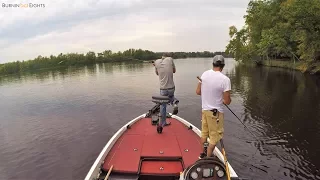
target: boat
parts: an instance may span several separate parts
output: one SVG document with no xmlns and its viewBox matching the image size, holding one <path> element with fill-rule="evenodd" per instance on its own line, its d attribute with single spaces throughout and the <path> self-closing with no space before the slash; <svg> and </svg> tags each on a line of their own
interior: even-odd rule
<svg viewBox="0 0 320 180">
<path fill-rule="evenodd" d="M 165 126 L 161 132 L 157 131 L 157 125 L 159 118 L 160 107 L 161 103 L 168 103 L 169 99 L 165 96 L 152 96 L 152 102 L 157 104 L 146 113 L 135 118 L 119 129 L 107 143 L 95 161 L 84 180 L 144 180 L 148 179 L 155 180 L 161 179 L 166 180 L 181 180 L 212 179 L 225 179 L 240 180 L 237 174 L 229 163 L 225 161 L 225 157 L 217 147 L 214 150 L 213 157 L 199 158 L 201 151 L 201 145 L 200 141 L 201 131 L 195 126 L 186 120 L 176 115 L 167 112 L 167 121 L 171 122 L 170 126 Z"/>
</svg>

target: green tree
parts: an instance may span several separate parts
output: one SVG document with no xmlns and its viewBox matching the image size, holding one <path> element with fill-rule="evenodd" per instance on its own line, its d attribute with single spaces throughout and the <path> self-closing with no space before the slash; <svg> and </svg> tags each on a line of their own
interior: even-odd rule
<svg viewBox="0 0 320 180">
<path fill-rule="evenodd" d="M 308 61 L 314 61 L 320 58 L 320 0 L 251 0 L 248 5 L 247 11 L 247 15 L 244 16 L 245 20 L 245 25 L 240 31 L 232 25 L 229 30 L 230 39 L 229 43 L 226 47 L 226 51 L 232 53 L 237 60 L 245 60 L 252 59 L 256 56 L 269 56 L 277 58 L 286 58 L 299 57 L 303 60 Z"/>
</svg>

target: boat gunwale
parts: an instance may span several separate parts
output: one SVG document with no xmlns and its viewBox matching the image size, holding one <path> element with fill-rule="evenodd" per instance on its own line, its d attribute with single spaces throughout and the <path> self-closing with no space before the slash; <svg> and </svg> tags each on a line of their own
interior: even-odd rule
<svg viewBox="0 0 320 180">
<path fill-rule="evenodd" d="M 117 141 L 123 134 L 128 128 L 127 127 L 132 125 L 134 124 L 141 119 L 145 117 L 147 113 L 145 113 L 130 121 L 119 129 L 112 137 L 104 147 L 97 158 L 94 163 L 91 167 L 84 180 L 95 180 L 92 178 L 97 178 L 101 170 L 98 166 L 102 164 L 104 162 L 105 158 L 108 154 L 114 145 Z M 171 118 L 173 118 L 179 121 L 185 125 L 189 127 L 191 126 L 192 127 L 192 131 L 195 133 L 200 137 L 201 137 L 201 131 L 195 126 L 191 123 L 184 119 L 178 116 L 174 115 L 171 115 L 170 112 Z M 213 153 L 224 163 L 224 157 L 220 150 L 216 147 L 215 148 Z M 228 161 L 228 165 L 231 177 L 238 177 L 238 176 Z"/>
</svg>

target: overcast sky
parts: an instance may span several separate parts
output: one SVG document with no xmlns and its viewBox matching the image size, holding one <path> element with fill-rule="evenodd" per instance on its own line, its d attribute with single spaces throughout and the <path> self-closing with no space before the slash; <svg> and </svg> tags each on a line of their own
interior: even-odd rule
<svg viewBox="0 0 320 180">
<path fill-rule="evenodd" d="M 1 5 L 0 10 L 0 63 L 11 61 L 32 59 L 40 55 L 44 56 L 57 55 L 60 53 L 74 52 L 85 53 L 89 51 L 100 52 L 107 49 L 114 51 L 122 51 L 131 48 L 140 48 L 155 51 L 224 51 L 229 39 L 228 30 L 229 26 L 234 25 L 241 28 L 244 24 L 244 17 L 249 0 L 90 0 L 86 1 L 80 0 L 39 0 L 26 1 L 6 0 L 0 0 Z M 23 3 L 44 4 L 45 7 L 31 8 L 12 8 L 2 7 L 4 2 L 6 4 Z"/>
</svg>

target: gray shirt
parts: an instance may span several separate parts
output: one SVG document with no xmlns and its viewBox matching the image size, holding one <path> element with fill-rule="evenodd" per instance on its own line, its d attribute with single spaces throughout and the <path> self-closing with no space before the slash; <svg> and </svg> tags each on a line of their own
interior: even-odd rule
<svg viewBox="0 0 320 180">
<path fill-rule="evenodd" d="M 165 58 L 159 59 L 155 61 L 155 71 L 158 72 L 159 79 L 160 83 L 160 89 L 165 89 L 174 88 L 175 86 L 173 79 L 173 68 L 175 68 L 175 65 L 172 58 L 171 57 L 167 57 Z"/>
</svg>

